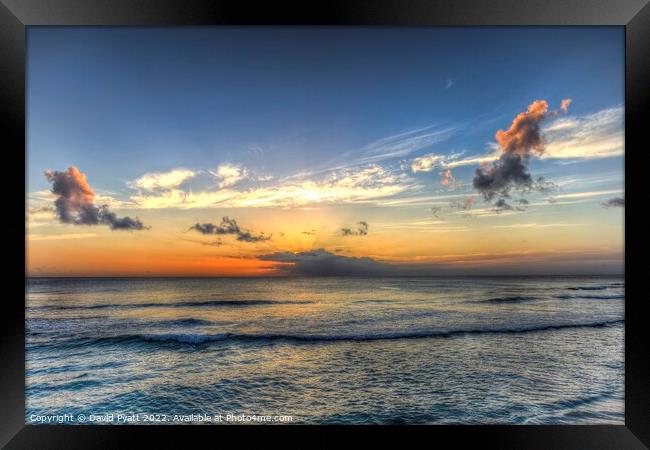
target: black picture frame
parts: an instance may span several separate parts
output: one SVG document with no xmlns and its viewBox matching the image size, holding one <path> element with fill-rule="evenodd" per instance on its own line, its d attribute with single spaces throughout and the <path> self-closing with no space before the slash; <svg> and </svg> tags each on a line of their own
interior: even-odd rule
<svg viewBox="0 0 650 450">
<path fill-rule="evenodd" d="M 227 0 L 0 0 L 0 109 L 2 116 L 3 155 L 16 181 L 5 185 L 5 203 L 9 204 L 2 223 L 6 243 L 5 262 L 0 353 L 0 444 L 10 448 L 129 448 L 135 438 L 146 438 L 165 446 L 190 447 L 193 440 L 218 437 L 217 445 L 224 445 L 223 437 L 237 435 L 238 445 L 245 445 L 250 437 L 250 427 L 152 427 L 25 425 L 25 327 L 24 290 L 20 287 L 25 271 L 25 247 L 16 236 L 24 225 L 18 211 L 26 207 L 25 200 L 14 189 L 21 172 L 25 175 L 25 32 L 28 25 L 84 25 L 88 26 L 141 25 L 151 26 L 236 25 L 487 26 L 590 26 L 603 25 L 624 26 L 626 31 L 625 140 L 625 188 L 628 207 L 625 212 L 626 295 L 625 300 L 625 426 L 449 426 L 405 427 L 255 427 L 256 433 L 269 437 L 287 433 L 320 445 L 330 443 L 332 429 L 383 439 L 394 434 L 411 436 L 414 431 L 430 443 L 449 438 L 456 445 L 471 441 L 487 447 L 557 449 L 566 448 L 617 449 L 650 447 L 650 367 L 648 363 L 650 335 L 643 283 L 644 220 L 633 220 L 630 210 L 645 193 L 642 186 L 644 163 L 641 156 L 649 149 L 645 120 L 650 114 L 650 7 L 647 0 L 462 0 L 458 1 L 404 0 L 322 0 L 306 2 Z"/>
</svg>

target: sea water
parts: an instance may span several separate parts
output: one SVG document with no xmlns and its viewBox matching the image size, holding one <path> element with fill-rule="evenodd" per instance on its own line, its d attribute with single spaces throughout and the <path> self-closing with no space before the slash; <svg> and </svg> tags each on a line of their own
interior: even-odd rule
<svg viewBox="0 0 650 450">
<path fill-rule="evenodd" d="M 45 423 L 48 417 L 66 417 L 65 423 L 204 423 L 232 423 L 255 421 L 354 424 L 523 424 L 624 424 L 624 279 L 620 277 L 329 278 L 33 278 L 26 281 L 26 422 Z"/>
</svg>

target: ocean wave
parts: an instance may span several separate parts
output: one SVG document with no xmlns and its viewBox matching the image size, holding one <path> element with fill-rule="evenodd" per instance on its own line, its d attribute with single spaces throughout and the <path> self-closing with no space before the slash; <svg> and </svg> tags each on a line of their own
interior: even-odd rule
<svg viewBox="0 0 650 450">
<path fill-rule="evenodd" d="M 601 285 L 597 286 L 581 286 L 571 287 L 565 288 L 568 290 L 579 291 L 584 290 L 589 291 L 600 290 L 604 290 L 614 286 L 612 285 Z"/>
<path fill-rule="evenodd" d="M 379 333 L 357 334 L 346 334 L 336 335 L 267 333 L 253 334 L 224 333 L 214 334 L 182 333 L 148 334 L 130 334 L 110 336 L 95 338 L 77 338 L 59 344 L 65 345 L 80 346 L 114 343 L 147 342 L 162 342 L 198 345 L 213 342 L 235 341 L 244 342 L 295 342 L 300 343 L 346 341 L 372 341 L 431 338 L 448 338 L 467 335 L 504 334 L 530 333 L 575 328 L 602 328 L 624 323 L 624 319 L 587 323 L 569 323 L 536 325 L 528 327 L 486 328 L 446 330 L 432 330 Z"/>
<path fill-rule="evenodd" d="M 46 305 L 29 307 L 29 309 L 38 310 L 91 310 L 111 308 L 133 309 L 142 308 L 172 308 L 195 307 L 236 307 L 259 306 L 285 304 L 304 304 L 313 303 L 310 301 L 292 301 L 270 300 L 215 300 L 213 301 L 195 301 L 167 303 L 162 302 L 154 303 L 118 303 L 85 305 Z"/>
<path fill-rule="evenodd" d="M 364 300 L 357 300 L 350 302 L 352 303 L 365 304 L 365 303 L 372 304 L 391 303 L 395 303 L 395 300 L 385 299 L 366 299 Z"/>
<path fill-rule="evenodd" d="M 625 299 L 625 295 L 619 294 L 617 295 L 558 295 L 554 298 L 561 299 L 574 299 L 581 300 L 579 299 L 596 300 L 614 300 Z"/>
<path fill-rule="evenodd" d="M 539 297 L 529 296 L 511 296 L 507 297 L 500 297 L 481 300 L 474 301 L 472 302 L 479 303 L 486 303 L 503 304 L 525 302 L 539 300 Z"/>
<path fill-rule="evenodd" d="M 157 325 L 174 326 L 191 326 L 210 325 L 214 322 L 207 320 L 193 318 L 184 318 L 180 319 L 161 320 L 156 322 Z"/>
</svg>

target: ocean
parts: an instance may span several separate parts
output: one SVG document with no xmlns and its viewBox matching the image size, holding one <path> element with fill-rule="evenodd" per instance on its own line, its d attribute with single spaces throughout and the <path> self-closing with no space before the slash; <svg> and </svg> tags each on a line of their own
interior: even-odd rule
<svg viewBox="0 0 650 450">
<path fill-rule="evenodd" d="M 26 280 L 26 423 L 268 423 L 363 424 L 624 424 L 624 281 L 623 277 L 328 278 L 34 278 Z"/>
</svg>

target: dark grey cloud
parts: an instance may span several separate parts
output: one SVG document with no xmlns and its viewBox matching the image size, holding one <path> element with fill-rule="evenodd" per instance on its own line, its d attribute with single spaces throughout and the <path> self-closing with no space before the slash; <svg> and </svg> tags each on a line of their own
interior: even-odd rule
<svg viewBox="0 0 650 450">
<path fill-rule="evenodd" d="M 334 254 L 321 248 L 315 250 L 297 253 L 285 252 L 278 252 L 259 256 L 259 259 L 266 261 L 274 261 L 279 263 L 275 268 L 289 275 L 332 276 L 383 276 L 395 273 L 396 269 L 393 265 L 380 262 L 368 257 L 353 257 Z"/>
<path fill-rule="evenodd" d="M 500 157 L 490 166 L 483 166 L 475 170 L 473 185 L 483 196 L 486 201 L 491 201 L 496 197 L 507 198 L 513 188 L 523 191 L 544 191 L 552 188 L 552 184 L 540 177 L 535 179 L 529 172 L 528 165 L 531 156 L 544 154 L 545 146 L 540 124 L 548 117 L 557 115 L 558 111 L 549 111 L 547 102 L 543 100 L 537 100 L 529 105 L 528 110 L 517 115 L 508 130 L 499 130 L 496 134 L 496 139 L 501 151 Z M 563 102 L 562 111 L 566 111 L 569 103 Z"/>
<path fill-rule="evenodd" d="M 104 205 L 99 210 L 99 219 L 101 223 L 108 224 L 112 230 L 140 230 L 148 228 L 137 218 L 132 218 L 127 216 L 118 218 L 116 214 L 109 210 L 108 206 Z"/>
<path fill-rule="evenodd" d="M 443 216 L 441 215 L 442 211 L 442 207 L 436 206 L 430 208 L 433 216 L 434 217 L 440 220 L 444 220 Z"/>
<path fill-rule="evenodd" d="M 511 210 L 514 208 L 509 204 L 508 204 L 504 198 L 500 198 L 494 205 L 497 211 L 506 210 Z"/>
<path fill-rule="evenodd" d="M 503 211 L 512 210 L 521 211 L 525 211 L 529 202 L 525 199 L 518 199 L 513 202 L 520 206 L 514 206 L 507 202 L 505 198 L 499 198 L 494 204 L 496 213 Z"/>
<path fill-rule="evenodd" d="M 249 230 L 242 229 L 237 223 L 235 219 L 231 219 L 227 216 L 224 216 L 220 224 L 206 223 L 202 224 L 198 223 L 190 227 L 190 230 L 194 230 L 206 235 L 234 235 L 238 241 L 253 243 L 270 240 L 272 236 L 268 236 L 263 233 L 256 235 L 252 234 Z"/>
<path fill-rule="evenodd" d="M 615 197 L 605 201 L 607 202 L 602 202 L 601 205 L 606 208 L 617 207 L 621 207 L 621 208 L 625 207 L 625 201 L 623 197 Z"/>
<path fill-rule="evenodd" d="M 468 275 L 474 274 L 491 275 L 511 274 L 515 275 L 532 274 L 544 274 L 593 273 L 620 273 L 622 260 L 619 254 L 601 253 L 595 252 L 574 254 L 558 259 L 557 254 L 551 252 L 534 255 L 522 255 L 522 260 L 512 261 L 512 253 L 481 255 L 468 259 L 464 257 L 458 260 L 449 260 L 445 262 L 425 264 L 401 264 L 379 261 L 370 257 L 355 257 L 336 254 L 322 248 L 297 253 L 279 252 L 257 256 L 260 260 L 272 262 L 271 267 L 279 271 L 284 275 L 295 276 L 361 276 L 376 277 L 409 276 Z M 472 266 L 471 262 L 477 264 Z M 598 271 L 594 272 L 595 267 Z"/>
<path fill-rule="evenodd" d="M 363 221 L 359 221 L 357 224 L 357 229 L 355 230 L 348 228 L 341 228 L 341 232 L 342 236 L 364 236 L 368 234 L 368 229 L 369 227 L 367 222 Z"/>
<path fill-rule="evenodd" d="M 46 179 L 53 184 L 51 192 L 57 196 L 54 204 L 57 216 L 62 223 L 78 225 L 96 225 L 103 224 L 108 225 L 113 230 L 140 230 L 147 229 L 138 218 L 124 217 L 119 217 L 109 209 L 107 205 L 98 206 L 94 205 L 95 193 L 88 183 L 85 175 L 77 168 L 73 166 L 64 171 L 57 171 L 49 170 L 45 172 Z"/>
</svg>

